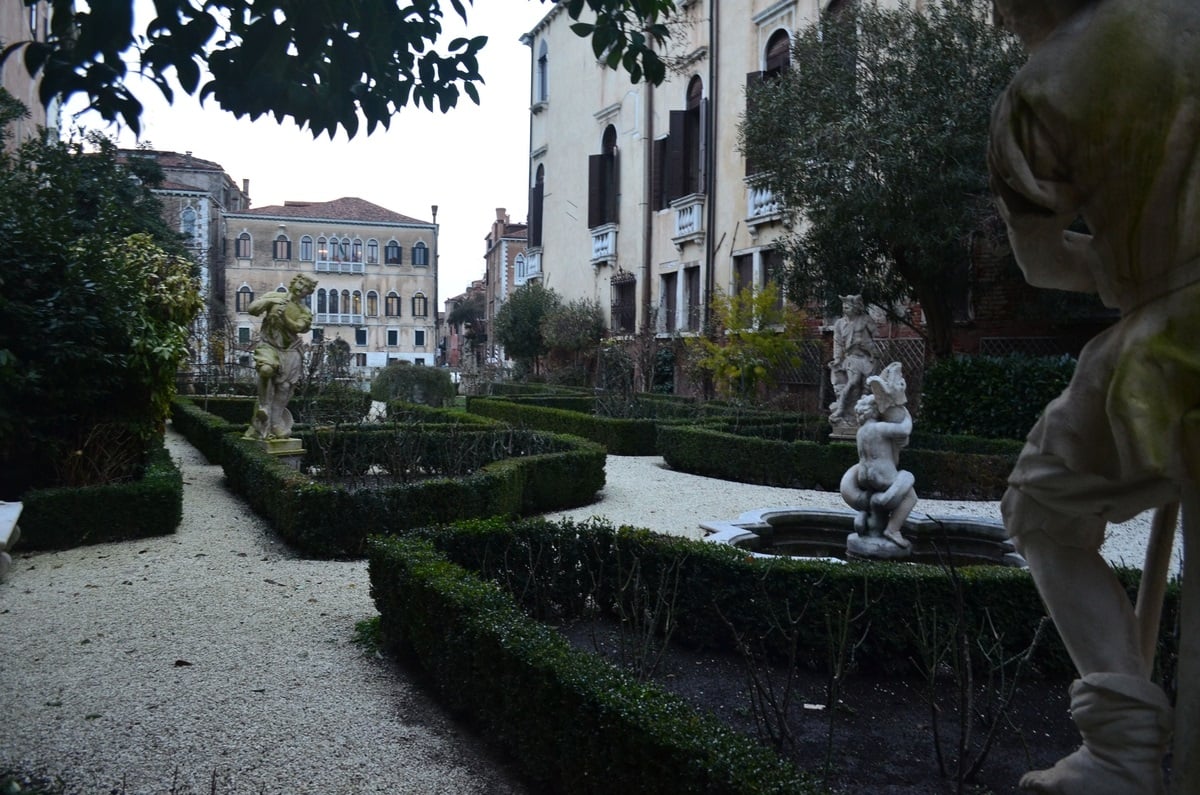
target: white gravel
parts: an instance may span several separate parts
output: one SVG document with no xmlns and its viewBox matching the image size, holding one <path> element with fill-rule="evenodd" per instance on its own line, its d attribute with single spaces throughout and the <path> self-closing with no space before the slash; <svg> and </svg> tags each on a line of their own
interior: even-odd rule
<svg viewBox="0 0 1200 795">
<path fill-rule="evenodd" d="M 615 524 L 649 528 L 661 533 L 696 538 L 703 538 L 701 522 L 728 521 L 751 509 L 795 506 L 846 510 L 847 506 L 838 493 L 789 489 L 736 483 L 671 471 L 660 456 L 630 457 L 608 456 L 606 464 L 606 482 L 599 503 L 547 516 L 582 520 L 595 516 L 604 517 Z M 1110 527 L 1102 553 L 1110 562 L 1141 568 L 1152 513 L 1147 512 L 1128 522 Z M 973 516 L 1001 521 L 998 502 L 921 499 L 914 511 L 943 516 Z M 1178 574 L 1180 545 L 1177 535 L 1171 570 Z M 915 489 L 920 494 L 920 482 Z"/>
<path fill-rule="evenodd" d="M 174 536 L 46 553 L 18 553 L 0 594 L 0 768 L 61 776 L 71 793 L 209 793 L 214 781 L 217 795 L 237 793 L 516 793 L 524 789 L 474 738 L 451 721 L 401 669 L 351 643 L 354 622 L 375 615 L 364 562 L 305 561 L 276 540 L 268 526 L 225 489 L 221 472 L 171 429 L 167 445 L 182 468 L 185 482 L 184 520 Z M 844 507 L 836 494 L 737 484 L 670 471 L 659 457 L 608 457 L 607 483 L 597 504 L 550 516 L 583 519 L 593 517 L 698 539 L 701 521 L 730 519 L 751 508 L 782 506 Z M 1104 551 L 1110 560 L 1140 564 L 1148 516 L 1113 529 Z M 924 500 L 917 511 L 999 517 L 997 503 Z"/>
<path fill-rule="evenodd" d="M 366 653 L 351 641 L 355 622 L 374 615 L 365 563 L 301 560 L 275 539 L 267 524 L 224 488 L 222 474 L 174 431 L 168 431 L 168 447 L 182 466 L 185 483 L 184 519 L 176 535 L 51 553 L 18 554 L 0 592 L 0 767 L 61 776 L 71 793 L 239 793 L 517 793 L 525 790 L 393 663 Z"/>
</svg>

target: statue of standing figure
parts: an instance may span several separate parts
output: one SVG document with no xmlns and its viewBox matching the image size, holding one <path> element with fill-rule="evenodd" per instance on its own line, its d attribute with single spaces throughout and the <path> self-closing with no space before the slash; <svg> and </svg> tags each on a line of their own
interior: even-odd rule
<svg viewBox="0 0 1200 795">
<path fill-rule="evenodd" d="M 861 295 L 842 295 L 843 316 L 836 321 L 833 327 L 833 358 L 829 363 L 835 399 L 830 406 L 830 421 L 833 425 L 855 427 L 854 407 L 864 392 L 866 380 L 875 370 L 874 346 L 874 323 L 867 312 Z"/>
<path fill-rule="evenodd" d="M 258 379 L 258 394 L 253 417 L 243 438 L 259 440 L 289 439 L 294 420 L 287 406 L 303 371 L 300 335 L 311 329 L 313 315 L 303 301 L 314 292 L 317 282 L 305 274 L 298 274 L 291 280 L 288 292 L 273 292 L 251 303 L 247 311 L 261 317 L 261 342 L 253 353 Z"/>
<path fill-rule="evenodd" d="M 901 530 L 917 501 L 913 474 L 899 468 L 900 451 L 907 444 L 914 423 L 906 406 L 906 386 L 900 362 L 892 362 L 881 374 L 867 378 L 867 393 L 861 396 L 855 405 L 859 426 L 856 438 L 860 462 L 846 471 L 839 486 L 847 505 L 860 512 L 855 521 L 856 532 L 848 537 L 848 551 L 863 557 L 888 558 L 908 557 L 912 543 L 903 537 Z"/>
<path fill-rule="evenodd" d="M 1048 405 L 1027 438 L 1001 504 L 1007 530 L 1024 559 L 1080 677 L 1071 685 L 1071 713 L 1084 745 L 1049 769 L 1025 774 L 1022 789 L 1059 795 L 1158 795 L 1166 790 L 1162 764 L 1173 731 L 1172 790 L 1178 793 L 1200 793 L 1200 631 L 1195 612 L 1200 601 L 1200 574 L 1193 545 L 1200 544 L 1200 157 L 1200 4 L 1193 0 L 996 0 L 1001 22 L 1021 38 L 1030 56 L 993 108 L 989 157 L 993 188 L 1018 264 L 1032 285 L 1097 294 L 1106 305 L 1120 310 L 1120 320 L 1084 346 L 1073 377 L 1063 394 Z M 1184 521 L 1183 621 L 1175 709 L 1152 678 L 1161 606 L 1178 507 L 1182 501 Z M 1108 522 L 1123 522 L 1152 507 L 1156 511 L 1136 608 L 1100 551 Z"/>
</svg>

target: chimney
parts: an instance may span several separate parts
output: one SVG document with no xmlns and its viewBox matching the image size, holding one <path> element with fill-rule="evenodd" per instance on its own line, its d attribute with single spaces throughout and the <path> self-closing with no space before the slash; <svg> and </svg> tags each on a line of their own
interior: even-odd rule
<svg viewBox="0 0 1200 795">
<path fill-rule="evenodd" d="M 506 208 L 500 207 L 502 208 L 496 208 L 496 218 L 497 222 L 506 222 L 507 219 Z"/>
</svg>

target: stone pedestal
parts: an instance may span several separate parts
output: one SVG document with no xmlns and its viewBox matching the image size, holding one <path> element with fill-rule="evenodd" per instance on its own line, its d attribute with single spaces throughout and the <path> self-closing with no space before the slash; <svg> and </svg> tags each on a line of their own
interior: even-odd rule
<svg viewBox="0 0 1200 795">
<path fill-rule="evenodd" d="M 876 559 L 895 560 L 907 558 L 912 554 L 912 548 L 903 548 L 888 538 L 852 533 L 847 538 L 847 551 L 851 556 L 868 559 Z"/>
<path fill-rule="evenodd" d="M 0 501 L 0 580 L 2 580 L 11 566 L 12 561 L 9 552 L 19 539 L 21 533 L 17 524 L 23 506 L 22 502 L 10 502 Z"/>
<path fill-rule="evenodd" d="M 299 470 L 305 452 L 300 439 L 293 438 L 286 439 L 252 440 L 259 448 L 268 454 L 287 464 L 294 469 Z"/>
<path fill-rule="evenodd" d="M 830 440 L 839 441 L 855 442 L 859 425 L 842 420 L 841 421 L 831 422 Z"/>
</svg>

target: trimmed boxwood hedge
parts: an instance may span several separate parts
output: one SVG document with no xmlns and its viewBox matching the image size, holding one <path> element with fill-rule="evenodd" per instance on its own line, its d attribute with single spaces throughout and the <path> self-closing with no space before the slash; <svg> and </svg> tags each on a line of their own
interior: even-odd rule
<svg viewBox="0 0 1200 795">
<path fill-rule="evenodd" d="M 604 483 L 605 451 L 597 445 L 575 437 L 547 434 L 536 434 L 555 451 L 501 459 L 463 477 L 441 477 L 368 489 L 354 489 L 333 483 L 320 482 L 271 457 L 258 446 L 231 435 L 224 436 L 221 460 L 229 486 L 272 523 L 277 533 L 300 550 L 317 557 L 357 557 L 363 555 L 365 539 L 370 534 L 390 534 L 416 526 L 473 517 L 539 513 L 577 507 L 591 503 Z M 343 428 L 337 434 L 378 436 L 381 450 L 398 428 L 386 427 L 372 430 Z M 442 434 L 446 444 L 467 433 L 502 433 L 486 429 L 474 430 L 424 428 L 423 434 Z"/>
<path fill-rule="evenodd" d="M 231 422 L 218 413 L 207 412 L 190 399 L 177 397 L 172 401 L 171 419 L 173 427 L 177 430 L 213 464 L 220 464 L 225 442 L 225 437 L 229 435 L 239 436 L 245 431 L 247 423 L 243 421 Z M 217 404 L 218 409 L 228 407 L 228 402 Z M 213 403 L 209 401 L 208 406 L 213 407 Z"/>
<path fill-rule="evenodd" d="M 443 701 L 456 712 L 467 715 L 485 735 L 514 755 L 524 774 L 552 792 L 593 793 L 815 793 L 821 791 L 773 753 L 710 716 L 701 715 L 677 697 L 635 680 L 597 657 L 573 649 L 559 634 L 527 618 L 500 588 L 448 562 L 426 542 L 414 539 L 372 539 L 369 550 L 371 591 L 379 609 L 384 643 L 415 658 L 426 670 Z"/>
<path fill-rule="evenodd" d="M 341 387 L 329 392 L 311 396 L 295 396 L 287 406 L 297 424 L 316 422 L 356 423 L 362 421 L 371 408 L 371 395 L 352 388 Z M 218 416 L 230 423 L 240 424 L 244 430 L 249 424 L 252 416 L 255 398 L 251 397 L 216 396 L 197 396 L 190 398 L 192 402 L 207 412 Z"/>
<path fill-rule="evenodd" d="M 22 494 L 23 509 L 19 521 L 21 532 L 19 547 L 25 549 L 68 549 L 78 546 L 172 534 L 182 519 L 182 475 L 161 442 L 150 453 L 142 478 L 132 482 L 84 487 L 35 489 Z"/>
<path fill-rule="evenodd" d="M 504 424 L 457 408 L 436 408 L 394 399 L 386 404 L 386 416 L 390 422 L 434 424 L 469 425 L 488 427 L 498 427 Z"/>
<path fill-rule="evenodd" d="M 507 422 L 515 427 L 534 428 L 545 431 L 580 436 L 604 446 L 610 455 L 653 455 L 656 451 L 656 422 L 648 419 L 617 419 L 595 416 L 574 411 L 523 404 L 494 398 L 467 397 L 467 410 L 475 414 Z"/>
<path fill-rule="evenodd" d="M 836 491 L 846 470 L 858 462 L 856 447 L 852 442 L 817 443 L 806 441 L 788 441 L 735 434 L 709 428 L 660 424 L 657 437 L 658 450 L 669 466 L 680 471 L 728 480 L 782 487 Z M 985 455 L 961 452 L 970 442 L 946 442 L 952 449 L 921 449 L 910 444 L 901 455 L 901 466 L 914 474 L 919 495 L 931 498 L 993 500 L 1001 498 L 1021 444 L 1000 442 L 986 449 L 1008 449 L 1008 453 Z"/>
</svg>

